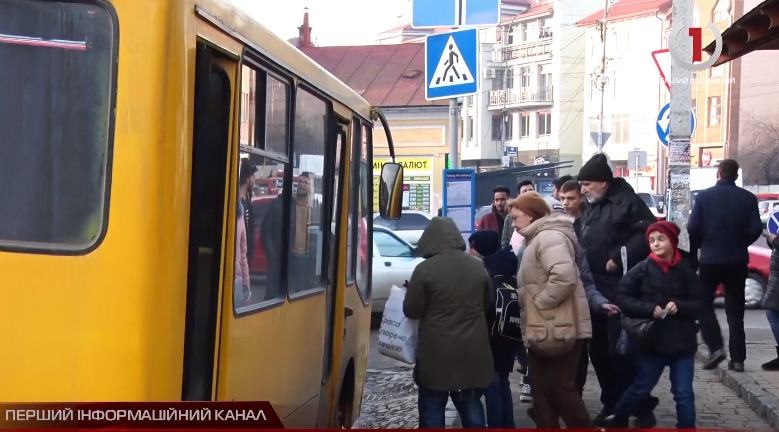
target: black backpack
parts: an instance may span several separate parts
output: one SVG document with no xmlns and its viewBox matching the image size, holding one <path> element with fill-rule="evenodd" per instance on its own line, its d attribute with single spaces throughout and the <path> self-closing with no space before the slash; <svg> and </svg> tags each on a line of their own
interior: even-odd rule
<svg viewBox="0 0 779 432">
<path fill-rule="evenodd" d="M 491 333 L 493 337 L 500 337 L 520 341 L 522 340 L 522 336 L 520 316 L 520 307 L 516 281 L 516 278 L 505 278 L 501 276 L 496 276 L 493 280 L 493 286 L 495 287 L 496 301 L 496 319 L 492 326 Z"/>
</svg>

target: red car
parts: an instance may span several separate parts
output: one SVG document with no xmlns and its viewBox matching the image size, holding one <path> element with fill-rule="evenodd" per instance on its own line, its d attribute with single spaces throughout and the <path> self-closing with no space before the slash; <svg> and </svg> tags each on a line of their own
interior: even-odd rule
<svg viewBox="0 0 779 432">
<path fill-rule="evenodd" d="M 745 292 L 745 306 L 748 308 L 760 308 L 770 271 L 770 265 L 771 249 L 755 246 L 749 246 L 749 275 L 746 281 Z M 724 297 L 724 288 L 721 284 L 717 289 L 715 297 Z"/>
</svg>

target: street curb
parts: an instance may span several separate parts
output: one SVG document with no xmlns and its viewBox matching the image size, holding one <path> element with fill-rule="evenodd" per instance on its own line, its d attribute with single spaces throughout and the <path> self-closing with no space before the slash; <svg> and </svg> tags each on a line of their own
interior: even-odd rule
<svg viewBox="0 0 779 432">
<path fill-rule="evenodd" d="M 779 399 L 772 394 L 767 392 L 758 384 L 756 380 L 745 373 L 740 373 L 728 370 L 726 361 L 724 361 L 718 366 L 711 371 L 717 375 L 722 384 L 734 391 L 756 414 L 760 418 L 767 422 L 770 426 L 776 430 L 779 428 Z M 705 360 L 707 354 L 698 350 L 696 357 L 701 361 Z"/>
</svg>

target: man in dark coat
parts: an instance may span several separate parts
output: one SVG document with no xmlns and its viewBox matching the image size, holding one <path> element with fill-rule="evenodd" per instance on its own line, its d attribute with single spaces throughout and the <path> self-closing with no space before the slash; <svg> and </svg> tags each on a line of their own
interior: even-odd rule
<svg viewBox="0 0 779 432">
<path fill-rule="evenodd" d="M 504 226 L 504 221 L 508 214 L 507 207 L 507 203 L 510 196 L 510 189 L 505 186 L 498 186 L 493 189 L 494 201 L 491 210 L 491 212 L 483 216 L 481 222 L 479 230 L 490 230 L 498 232 L 499 236 L 503 236 Z"/>
<path fill-rule="evenodd" d="M 584 164 L 577 177 L 587 201 L 581 219 L 580 245 L 585 251 L 597 290 L 612 304 L 616 303 L 617 288 L 624 272 L 621 251 L 624 246 L 627 252 L 627 264 L 628 270 L 645 259 L 650 254 L 646 238 L 646 230 L 656 219 L 650 209 L 623 178 L 615 178 L 604 154 L 597 154 Z M 592 420 L 596 426 L 603 426 L 605 418 L 611 415 L 616 404 L 624 392 L 634 381 L 636 374 L 633 358 L 616 354 L 616 346 L 621 330 L 619 314 L 592 314 L 593 335 L 590 344 L 590 357 L 601 388 L 602 411 Z M 644 400 L 636 414 L 636 427 L 653 428 L 656 422 L 653 411 L 659 400 L 651 396 Z"/>
<path fill-rule="evenodd" d="M 446 217 L 434 217 L 418 241 L 418 253 L 425 259 L 413 271 L 403 304 L 403 312 L 409 319 L 419 319 L 418 344 L 414 377 L 419 389 L 418 399 L 421 428 L 445 428 L 445 406 L 451 396 L 466 429 L 485 428 L 485 413 L 480 398 L 495 378 L 487 322 L 495 317 L 495 299 L 492 281 L 480 259 L 466 254 L 465 242 L 453 219 Z"/>
<path fill-rule="evenodd" d="M 744 323 L 745 305 L 745 281 L 748 276 L 748 247 L 760 237 L 762 230 L 757 199 L 754 194 L 736 185 L 739 167 L 735 160 L 727 159 L 721 162 L 718 169 L 718 181 L 716 185 L 697 194 L 687 227 L 690 239 L 691 255 L 699 261 L 699 276 L 707 305 L 700 322 L 703 339 L 711 352 L 704 363 L 704 369 L 713 369 L 726 358 L 721 330 L 715 314 L 713 303 L 717 288 L 722 283 L 725 293 L 725 307 L 729 331 L 730 369 L 743 373 L 746 354 Z"/>
</svg>

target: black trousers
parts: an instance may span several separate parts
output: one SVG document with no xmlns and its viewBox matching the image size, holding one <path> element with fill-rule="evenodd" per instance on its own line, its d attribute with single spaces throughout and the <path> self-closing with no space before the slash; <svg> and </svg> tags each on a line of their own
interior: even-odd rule
<svg viewBox="0 0 779 432">
<path fill-rule="evenodd" d="M 600 314 L 591 314 L 593 336 L 589 345 L 589 351 L 590 359 L 595 370 L 601 390 L 601 395 L 600 399 L 603 406 L 602 412 L 606 414 L 612 414 L 614 408 L 624 392 L 629 388 L 635 379 L 637 374 L 634 357 L 616 354 L 616 346 L 621 330 L 620 315 L 608 316 Z M 649 395 L 640 405 L 636 413 L 637 417 L 653 411 L 658 402 L 657 398 Z"/>
<path fill-rule="evenodd" d="M 731 362 L 744 362 L 746 358 L 746 348 L 744 324 L 745 306 L 745 281 L 748 276 L 748 264 L 700 264 L 699 278 L 705 297 L 705 308 L 704 313 L 700 320 L 701 330 L 704 341 L 712 352 L 724 348 L 724 344 L 720 326 L 716 316 L 713 303 L 718 285 L 723 284 L 725 295 L 725 308 L 729 331 L 729 350 Z"/>
</svg>

